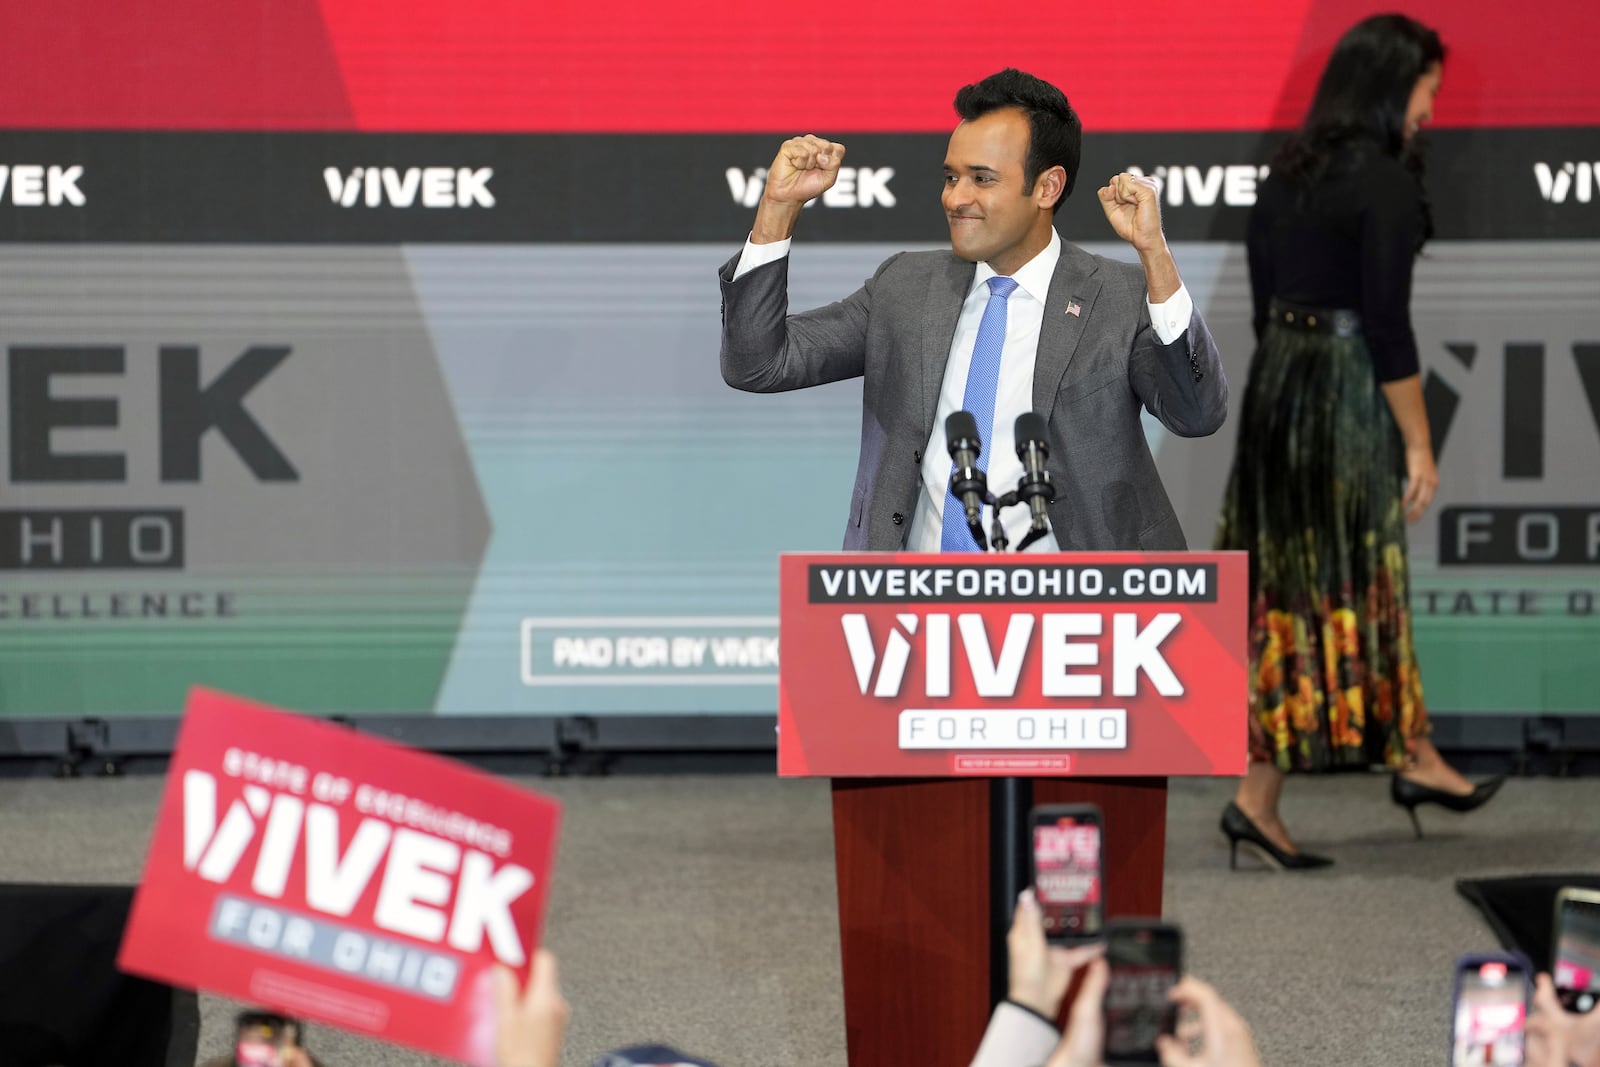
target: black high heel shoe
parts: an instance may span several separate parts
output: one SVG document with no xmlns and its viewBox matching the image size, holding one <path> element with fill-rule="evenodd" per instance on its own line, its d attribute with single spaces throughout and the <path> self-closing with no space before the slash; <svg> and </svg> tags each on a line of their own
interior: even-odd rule
<svg viewBox="0 0 1600 1067">
<path fill-rule="evenodd" d="M 1470 812 L 1488 802 L 1499 790 L 1506 780 L 1506 775 L 1499 775 L 1480 783 L 1468 794 L 1457 794 L 1428 787 L 1404 778 L 1398 772 L 1391 776 L 1391 797 L 1394 803 L 1405 808 L 1411 819 L 1417 839 L 1424 837 L 1416 809 L 1419 805 L 1434 804 L 1459 813 Z"/>
<path fill-rule="evenodd" d="M 1334 862 L 1331 858 L 1303 852 L 1286 852 L 1271 842 L 1235 803 L 1229 801 L 1222 814 L 1220 827 L 1230 844 L 1230 869 L 1237 869 L 1237 851 L 1241 841 L 1251 847 L 1264 862 L 1278 870 L 1308 870 L 1330 866 Z"/>
</svg>

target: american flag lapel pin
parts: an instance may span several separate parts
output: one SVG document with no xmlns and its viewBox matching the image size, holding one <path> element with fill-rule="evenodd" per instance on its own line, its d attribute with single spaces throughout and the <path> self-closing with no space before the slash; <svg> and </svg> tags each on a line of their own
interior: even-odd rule
<svg viewBox="0 0 1600 1067">
<path fill-rule="evenodd" d="M 1066 304 L 1065 313 L 1074 317 L 1081 317 L 1081 304 L 1075 299 Z"/>
</svg>

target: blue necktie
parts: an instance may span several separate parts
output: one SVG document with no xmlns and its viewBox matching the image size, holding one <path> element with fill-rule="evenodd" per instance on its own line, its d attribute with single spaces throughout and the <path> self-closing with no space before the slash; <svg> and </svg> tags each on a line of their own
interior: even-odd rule
<svg viewBox="0 0 1600 1067">
<path fill-rule="evenodd" d="M 983 448 L 976 466 L 986 472 L 992 447 L 991 435 L 1001 358 L 1006 335 L 1007 299 L 1018 286 L 1013 278 L 996 276 L 989 279 L 990 295 L 980 322 L 972 355 L 963 398 L 963 409 L 974 415 Z M 947 489 L 943 512 L 941 550 L 945 552 L 977 552 L 977 545 L 967 525 L 965 506 Z"/>
</svg>

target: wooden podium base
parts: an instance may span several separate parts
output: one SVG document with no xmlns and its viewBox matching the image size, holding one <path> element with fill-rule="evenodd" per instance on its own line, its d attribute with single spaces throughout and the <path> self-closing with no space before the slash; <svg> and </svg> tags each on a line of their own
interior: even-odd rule
<svg viewBox="0 0 1600 1067">
<path fill-rule="evenodd" d="M 995 900 L 993 859 L 1005 844 L 995 839 L 991 779 L 834 779 L 833 809 L 848 1055 L 851 1067 L 964 1063 L 977 1048 L 993 1004 L 992 979 L 1006 968 L 1003 931 L 996 931 L 995 915 L 1008 914 L 1012 903 Z M 1107 915 L 1161 915 L 1167 791 L 1166 778 L 1074 779 L 1031 779 L 1032 803 L 1094 803 L 1104 813 Z"/>
</svg>

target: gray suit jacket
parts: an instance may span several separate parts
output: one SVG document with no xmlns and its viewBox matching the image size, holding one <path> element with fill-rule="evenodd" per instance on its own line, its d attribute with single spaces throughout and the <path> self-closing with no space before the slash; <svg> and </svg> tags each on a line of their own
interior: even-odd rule
<svg viewBox="0 0 1600 1067">
<path fill-rule="evenodd" d="M 1098 257 L 1065 242 L 1049 290 L 1034 370 L 1033 407 L 1048 423 L 1051 474 L 1057 491 L 1049 519 L 1062 550 L 1169 550 L 1186 548 L 1180 523 L 1162 486 L 1140 422 L 1140 407 L 1149 409 L 1175 435 L 1200 437 L 1217 431 L 1226 416 L 1228 391 L 1217 349 L 1196 308 L 1183 338 L 1161 346 L 1150 325 L 1142 268 Z M 786 257 L 731 281 L 738 256 L 720 269 L 723 296 L 722 373 L 729 385 L 751 392 L 778 392 L 860 376 L 865 380 L 859 464 L 844 539 L 845 550 L 903 550 L 920 486 L 920 471 L 961 306 L 972 284 L 976 266 L 944 251 L 896 254 L 884 263 L 863 287 L 839 303 L 789 316 Z M 1078 316 L 1066 313 L 1069 302 L 1081 307 Z"/>
</svg>

